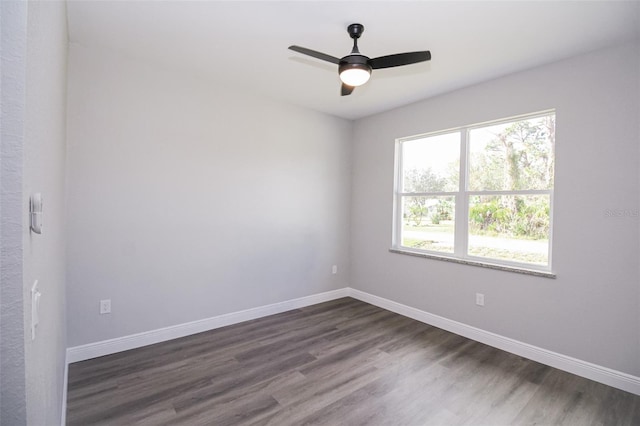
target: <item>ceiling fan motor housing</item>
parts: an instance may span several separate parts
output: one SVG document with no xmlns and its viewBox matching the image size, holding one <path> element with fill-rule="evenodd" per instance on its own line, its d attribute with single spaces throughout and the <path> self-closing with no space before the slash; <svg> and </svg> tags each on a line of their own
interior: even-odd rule
<svg viewBox="0 0 640 426">
<path fill-rule="evenodd" d="M 352 54 L 342 58 L 339 63 L 339 67 L 338 72 L 340 74 L 344 71 L 351 69 L 358 69 L 367 70 L 370 74 L 373 68 L 368 64 L 369 58 L 363 55 Z"/>
</svg>

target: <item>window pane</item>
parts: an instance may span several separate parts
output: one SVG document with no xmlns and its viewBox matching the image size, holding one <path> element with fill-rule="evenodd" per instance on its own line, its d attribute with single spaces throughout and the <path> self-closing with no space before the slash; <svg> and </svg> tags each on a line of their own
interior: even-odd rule
<svg viewBox="0 0 640 426">
<path fill-rule="evenodd" d="M 402 246 L 425 250 L 453 253 L 454 241 L 454 229 L 455 207 L 454 197 L 449 196 L 437 197 L 414 197 L 408 196 L 403 198 L 403 204 L 401 242 Z"/>
<path fill-rule="evenodd" d="M 548 265 L 548 244 L 550 225 L 550 195 L 510 195 L 508 196 L 471 196 L 469 206 L 469 228 L 468 255 L 540 265 Z"/>
<path fill-rule="evenodd" d="M 403 192 L 445 192 L 458 191 L 459 187 L 460 139 L 460 132 L 434 136 L 410 141 L 402 142 Z"/>
<path fill-rule="evenodd" d="M 554 159 L 553 152 L 555 137 L 555 114 L 543 117 L 535 118 L 469 130 L 469 169 L 468 188 L 473 191 L 486 190 L 520 190 L 551 189 L 553 184 Z"/>
</svg>

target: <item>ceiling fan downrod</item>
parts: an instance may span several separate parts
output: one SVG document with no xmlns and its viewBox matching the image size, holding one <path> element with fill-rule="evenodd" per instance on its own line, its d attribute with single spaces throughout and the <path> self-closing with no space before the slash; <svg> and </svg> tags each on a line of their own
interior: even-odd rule
<svg viewBox="0 0 640 426">
<path fill-rule="evenodd" d="M 364 27 L 362 24 L 354 23 L 348 26 L 347 30 L 350 36 L 353 40 L 353 46 L 351 54 L 360 54 L 357 43 L 357 40 L 360 38 L 364 31 Z"/>
</svg>

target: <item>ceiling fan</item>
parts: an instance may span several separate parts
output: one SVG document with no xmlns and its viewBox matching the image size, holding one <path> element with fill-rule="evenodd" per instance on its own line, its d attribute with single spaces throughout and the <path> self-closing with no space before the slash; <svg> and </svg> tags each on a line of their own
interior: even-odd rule
<svg viewBox="0 0 640 426">
<path fill-rule="evenodd" d="M 350 54 L 340 59 L 323 53 L 295 45 L 289 46 L 289 49 L 318 59 L 333 63 L 338 65 L 338 71 L 342 83 L 341 90 L 341 96 L 350 95 L 355 87 L 365 84 L 369 80 L 372 70 L 377 69 L 394 67 L 412 64 L 430 60 L 431 56 L 430 51 L 422 51 L 402 53 L 383 56 L 371 59 L 365 56 L 360 53 L 357 45 L 357 41 L 364 31 L 364 25 L 355 23 L 348 26 L 347 30 L 350 36 L 353 40 L 353 47 Z"/>
</svg>

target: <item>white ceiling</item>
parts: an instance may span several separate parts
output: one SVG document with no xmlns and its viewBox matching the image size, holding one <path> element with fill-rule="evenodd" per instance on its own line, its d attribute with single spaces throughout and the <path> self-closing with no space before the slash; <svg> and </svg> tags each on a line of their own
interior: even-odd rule
<svg viewBox="0 0 640 426">
<path fill-rule="evenodd" d="M 187 69 L 209 76 L 226 86 L 256 93 L 348 119 L 356 119 L 475 83 L 640 37 L 640 2 L 494 1 L 325 1 L 321 2 L 243 1 L 85 1 L 68 2 L 69 41 L 89 47 L 104 47 L 178 69 Z M 288 45 L 295 44 L 338 57 L 346 56 L 351 50 L 351 40 L 346 31 L 347 24 L 361 22 L 366 29 L 359 42 L 360 52 L 370 57 L 419 50 L 431 50 L 433 61 L 399 68 L 376 70 L 366 85 L 356 89 L 351 96 L 340 97 L 337 66 L 287 50 Z"/>
</svg>

